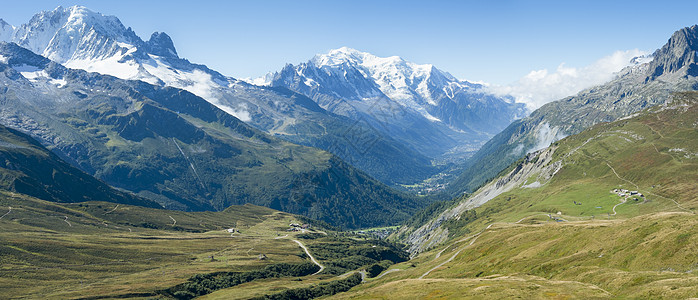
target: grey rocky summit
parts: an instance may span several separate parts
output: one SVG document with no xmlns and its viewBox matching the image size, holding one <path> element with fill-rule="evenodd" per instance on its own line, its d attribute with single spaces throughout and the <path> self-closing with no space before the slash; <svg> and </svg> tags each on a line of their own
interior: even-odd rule
<svg viewBox="0 0 698 300">
<path fill-rule="evenodd" d="M 625 68 L 610 82 L 581 91 L 576 95 L 546 104 L 526 117 L 513 123 L 485 144 L 469 161 L 465 172 L 448 188 L 454 195 L 473 190 L 495 176 L 502 170 L 526 154 L 541 149 L 566 136 L 578 133 L 587 128 L 600 122 L 610 122 L 629 115 L 648 107 L 663 103 L 669 98 L 672 92 L 696 90 L 698 86 L 696 59 L 698 48 L 698 26 L 692 26 L 676 31 L 662 48 L 654 52 L 650 62 L 640 63 L 641 60 L 633 60 L 638 63 Z"/>
</svg>

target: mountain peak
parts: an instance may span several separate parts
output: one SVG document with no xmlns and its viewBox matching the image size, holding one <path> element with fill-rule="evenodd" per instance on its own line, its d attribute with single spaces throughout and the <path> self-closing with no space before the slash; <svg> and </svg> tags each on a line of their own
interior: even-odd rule
<svg viewBox="0 0 698 300">
<path fill-rule="evenodd" d="M 697 54 L 698 48 L 698 24 L 693 26 L 683 28 L 675 32 L 664 46 L 658 50 L 653 54 L 654 58 L 650 65 L 650 73 L 649 78 L 653 79 L 668 73 L 674 73 L 684 68 L 687 75 L 698 76 Z"/>
<path fill-rule="evenodd" d="M 7 22 L 0 18 L 0 41 L 9 41 L 15 29 L 12 25 L 8 24 Z"/>
<path fill-rule="evenodd" d="M 146 43 L 147 46 L 150 53 L 160 56 L 178 58 L 178 56 L 172 40 L 166 33 L 162 32 L 154 32 Z"/>
<path fill-rule="evenodd" d="M 33 16 L 29 22 L 18 27 L 13 34 L 11 40 L 19 45 L 60 63 L 64 63 L 72 59 L 91 59 L 111 56 L 122 50 L 121 43 L 137 46 L 143 43 L 132 30 L 126 28 L 117 17 L 104 15 L 90 10 L 83 6 L 73 6 L 66 8 L 59 6 L 51 11 L 42 11 Z M 88 44 L 99 45 L 90 47 L 79 46 Z"/>
<path fill-rule="evenodd" d="M 340 48 L 331 50 L 325 54 L 316 54 L 310 62 L 319 67 L 322 66 L 336 66 L 344 64 L 357 65 L 385 65 L 389 64 L 393 65 L 409 63 L 399 56 L 379 57 L 367 52 L 360 51 L 355 49 L 344 46 Z"/>
<path fill-rule="evenodd" d="M 0 57 L 4 58 L 2 62 L 7 64 L 11 66 L 28 66 L 40 69 L 43 69 L 51 63 L 51 61 L 41 56 L 36 54 L 29 50 L 21 47 L 14 43 L 0 42 Z"/>
</svg>

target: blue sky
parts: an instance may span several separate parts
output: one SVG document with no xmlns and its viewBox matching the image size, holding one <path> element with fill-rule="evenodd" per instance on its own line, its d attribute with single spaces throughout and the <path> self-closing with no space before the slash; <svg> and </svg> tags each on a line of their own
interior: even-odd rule
<svg viewBox="0 0 698 300">
<path fill-rule="evenodd" d="M 1 18 L 16 26 L 26 22 L 38 11 L 79 4 L 107 15 L 115 15 L 145 40 L 155 31 L 165 31 L 172 37 L 181 57 L 201 63 L 232 77 L 255 77 L 281 68 L 286 63 L 297 63 L 309 60 L 314 54 L 345 46 L 383 56 L 397 55 L 418 63 L 430 63 L 462 79 L 477 80 L 497 84 L 509 84 L 535 70 L 547 69 L 553 71 L 562 63 L 568 67 L 582 68 L 618 50 L 637 49 L 651 51 L 663 45 L 675 30 L 698 23 L 698 1 L 406 1 L 197 1 L 44 1 L 40 0 L 22 1 L 2 1 Z"/>
</svg>

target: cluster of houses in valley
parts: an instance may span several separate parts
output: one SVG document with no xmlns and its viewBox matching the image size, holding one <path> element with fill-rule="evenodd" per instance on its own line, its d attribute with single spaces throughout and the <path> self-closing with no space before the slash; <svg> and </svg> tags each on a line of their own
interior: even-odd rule
<svg viewBox="0 0 698 300">
<path fill-rule="evenodd" d="M 633 195 L 636 199 L 639 198 L 644 198 L 645 196 L 641 193 L 637 191 L 630 191 L 626 189 L 615 189 L 610 192 L 616 194 L 620 197 L 626 198 L 633 197 Z"/>
<path fill-rule="evenodd" d="M 311 225 L 309 224 L 300 224 L 292 223 L 288 225 L 290 228 L 286 231 L 295 232 L 300 231 L 304 231 L 310 228 Z"/>
</svg>

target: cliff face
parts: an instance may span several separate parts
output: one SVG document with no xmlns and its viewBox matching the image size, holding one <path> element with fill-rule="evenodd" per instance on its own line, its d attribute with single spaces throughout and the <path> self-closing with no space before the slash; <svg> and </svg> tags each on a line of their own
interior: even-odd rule
<svg viewBox="0 0 698 300">
<path fill-rule="evenodd" d="M 665 45 L 654 53 L 654 59 L 650 64 L 648 80 L 652 80 L 664 74 L 685 71 L 687 75 L 694 76 L 698 75 L 698 66 L 696 66 L 696 59 L 698 47 L 698 25 L 684 28 L 675 32 Z"/>
</svg>

